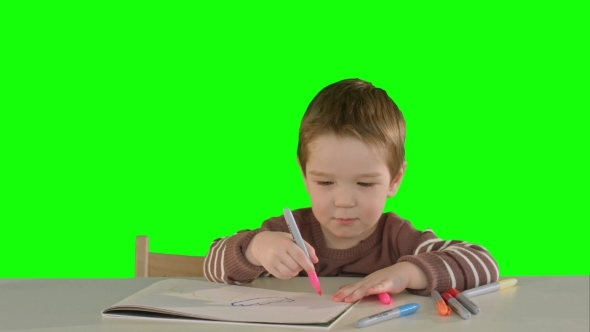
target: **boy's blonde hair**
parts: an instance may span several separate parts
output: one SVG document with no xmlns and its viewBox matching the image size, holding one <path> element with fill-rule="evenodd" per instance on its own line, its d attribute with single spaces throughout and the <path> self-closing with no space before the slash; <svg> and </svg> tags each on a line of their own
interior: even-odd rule
<svg viewBox="0 0 590 332">
<path fill-rule="evenodd" d="M 404 145 L 406 132 L 405 123 L 402 113 L 397 106 L 384 90 L 374 87 L 371 83 L 358 79 L 347 79 L 329 85 L 320 91 L 311 102 L 304 115 L 300 126 L 297 153 L 304 176 L 306 175 L 306 166 L 309 156 L 309 143 L 322 134 L 333 134 L 339 137 L 356 137 L 371 146 L 379 148 L 385 152 L 384 157 L 392 179 L 399 172 L 405 157 Z"/>
</svg>

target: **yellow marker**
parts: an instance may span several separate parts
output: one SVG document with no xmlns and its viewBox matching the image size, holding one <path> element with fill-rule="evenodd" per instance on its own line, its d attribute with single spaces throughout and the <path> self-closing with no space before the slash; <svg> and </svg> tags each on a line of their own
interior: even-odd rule
<svg viewBox="0 0 590 332">
<path fill-rule="evenodd" d="M 506 288 L 513 286 L 517 283 L 517 279 L 509 278 L 511 279 L 498 280 L 500 281 L 490 283 L 485 285 L 470 289 L 460 292 L 467 297 L 473 297 L 493 292 Z"/>
</svg>

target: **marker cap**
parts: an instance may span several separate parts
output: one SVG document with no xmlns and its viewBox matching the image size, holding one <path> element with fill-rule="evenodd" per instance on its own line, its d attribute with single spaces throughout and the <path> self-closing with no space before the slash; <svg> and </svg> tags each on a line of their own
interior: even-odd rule
<svg viewBox="0 0 590 332">
<path fill-rule="evenodd" d="M 390 295 L 386 292 L 382 293 L 379 293 L 378 296 L 380 300 L 383 304 L 388 304 L 392 303 L 392 299 Z"/>
<path fill-rule="evenodd" d="M 500 284 L 500 288 L 502 289 L 513 286 L 514 285 L 517 283 L 517 279 L 511 278 L 507 279 L 496 281 Z"/>
<path fill-rule="evenodd" d="M 450 288 L 447 290 L 447 294 L 448 293 L 454 297 L 455 297 L 460 293 L 454 288 Z"/>
<path fill-rule="evenodd" d="M 452 295 L 451 295 L 447 292 L 443 292 L 441 295 L 446 302 L 448 303 L 448 302 L 452 297 L 453 299 Z"/>
<path fill-rule="evenodd" d="M 319 280 L 315 271 L 313 271 L 308 273 L 308 276 L 312 285 L 318 294 L 319 295 L 321 296 L 322 293 L 320 284 Z"/>
<path fill-rule="evenodd" d="M 400 316 L 403 316 L 411 314 L 417 311 L 420 307 L 421 306 L 417 303 L 412 303 L 404 305 L 398 307 L 400 311 Z"/>
</svg>

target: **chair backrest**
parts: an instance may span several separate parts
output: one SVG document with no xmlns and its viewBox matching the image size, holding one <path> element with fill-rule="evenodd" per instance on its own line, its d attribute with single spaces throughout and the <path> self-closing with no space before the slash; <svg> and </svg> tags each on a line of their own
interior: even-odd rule
<svg viewBox="0 0 590 332">
<path fill-rule="evenodd" d="M 155 253 L 149 252 L 149 242 L 147 236 L 137 236 L 136 241 L 135 272 L 135 277 L 203 277 L 203 266 L 205 257 L 197 256 L 190 256 L 178 255 Z"/>
</svg>

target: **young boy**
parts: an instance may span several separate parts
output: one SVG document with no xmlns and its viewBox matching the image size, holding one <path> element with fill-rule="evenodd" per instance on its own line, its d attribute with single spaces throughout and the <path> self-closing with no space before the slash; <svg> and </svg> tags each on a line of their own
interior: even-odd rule
<svg viewBox="0 0 590 332">
<path fill-rule="evenodd" d="M 311 257 L 313 265 L 293 240 L 283 216 L 266 220 L 259 229 L 241 231 L 230 237 L 218 239 L 213 242 L 204 264 L 205 278 L 210 281 L 234 284 L 247 283 L 262 275 L 270 274 L 283 280 L 315 270 L 319 276 L 358 275 L 365 277 L 359 281 L 343 287 L 331 297 L 335 301 L 355 302 L 365 296 L 386 292 L 394 294 L 406 289 L 414 294 L 429 295 L 432 290 L 444 291 L 451 287 L 461 290 L 475 287 L 496 281 L 499 276 L 497 263 L 483 247 L 461 241 L 440 239 L 430 230 L 418 231 L 407 221 L 392 213 L 382 213 L 387 197 L 395 196 L 407 166 L 404 158 L 405 122 L 400 111 L 384 90 L 375 87 L 370 83 L 356 79 L 348 79 L 326 86 L 312 101 L 302 119 L 297 154 L 306 189 L 311 199 L 311 208 L 292 211 Z"/>
</svg>

